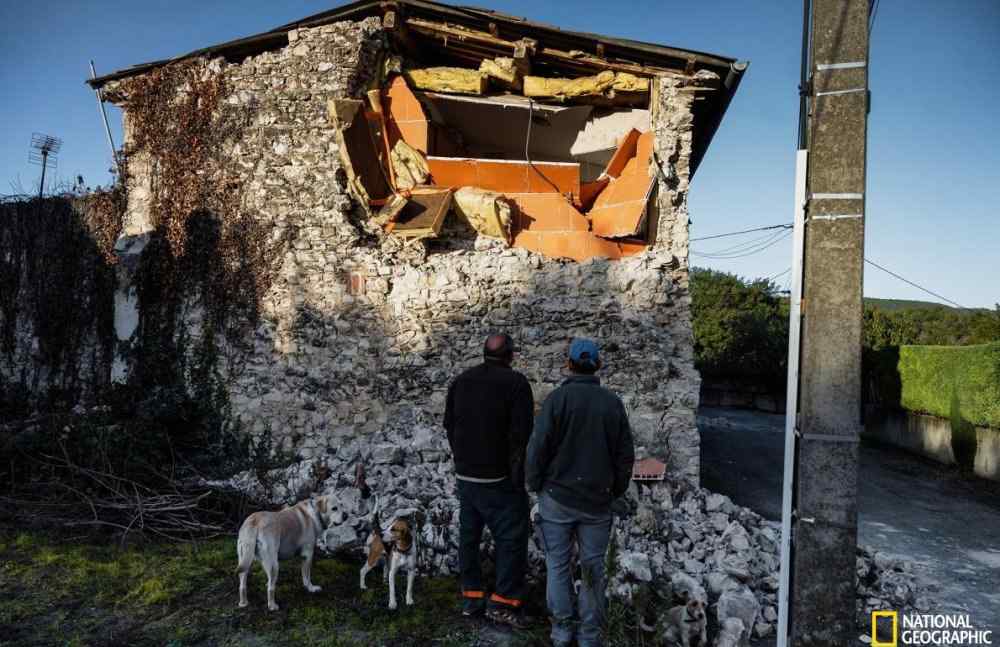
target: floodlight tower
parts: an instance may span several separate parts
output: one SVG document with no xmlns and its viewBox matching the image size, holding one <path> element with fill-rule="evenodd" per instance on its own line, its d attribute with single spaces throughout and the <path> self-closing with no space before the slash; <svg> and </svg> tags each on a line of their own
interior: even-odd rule
<svg viewBox="0 0 1000 647">
<path fill-rule="evenodd" d="M 58 159 L 57 155 L 61 148 L 62 140 L 56 137 L 35 132 L 32 135 L 29 153 L 29 162 L 38 165 L 42 166 L 42 172 L 39 189 L 39 198 L 43 196 L 45 173 L 48 167 L 56 168 Z"/>
</svg>

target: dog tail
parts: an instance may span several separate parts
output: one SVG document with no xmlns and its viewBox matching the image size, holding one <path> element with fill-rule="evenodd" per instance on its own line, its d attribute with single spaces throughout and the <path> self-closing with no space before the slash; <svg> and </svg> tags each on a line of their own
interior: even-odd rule
<svg viewBox="0 0 1000 647">
<path fill-rule="evenodd" d="M 236 573 L 247 573 L 251 568 L 255 557 L 258 529 L 256 525 L 245 524 L 240 530 L 237 543 L 238 565 L 236 569 Z"/>
<path fill-rule="evenodd" d="M 380 514 L 381 501 L 379 496 L 376 495 L 370 522 L 371 526 L 373 532 L 380 533 L 381 531 L 379 514 Z"/>
</svg>

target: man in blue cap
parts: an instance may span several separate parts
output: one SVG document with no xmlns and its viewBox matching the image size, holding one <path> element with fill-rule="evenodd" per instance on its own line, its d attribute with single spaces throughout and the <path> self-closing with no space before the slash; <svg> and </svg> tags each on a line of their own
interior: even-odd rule
<svg viewBox="0 0 1000 647">
<path fill-rule="evenodd" d="M 601 385 L 596 373 L 601 367 L 598 345 L 590 339 L 574 339 L 570 346 L 567 366 L 571 374 L 545 401 L 536 419 L 527 454 L 526 474 L 528 490 L 539 493 L 538 503 L 542 538 L 545 544 L 547 572 L 547 604 L 553 619 L 551 638 L 556 647 L 568 647 L 575 637 L 580 647 L 597 647 L 602 644 L 601 631 L 605 621 L 605 583 L 604 560 L 612 528 L 612 502 L 624 494 L 630 481 L 634 458 L 634 445 L 626 411 L 619 397 Z M 578 543 L 582 580 L 578 603 L 578 617 L 574 615 L 572 557 L 573 539 Z"/>
</svg>

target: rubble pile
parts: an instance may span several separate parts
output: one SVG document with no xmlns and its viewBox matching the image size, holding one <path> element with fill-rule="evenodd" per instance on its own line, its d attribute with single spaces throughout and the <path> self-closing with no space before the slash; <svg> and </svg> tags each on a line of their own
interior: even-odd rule
<svg viewBox="0 0 1000 647">
<path fill-rule="evenodd" d="M 871 615 L 872 611 L 894 609 L 902 613 L 907 610 L 926 613 L 939 606 L 932 596 L 934 589 L 919 579 L 914 571 L 912 563 L 886 553 L 859 546 L 857 553 L 857 618 L 859 627 L 866 630 L 870 629 Z"/>
<path fill-rule="evenodd" d="M 682 479 L 632 485 L 626 496 L 629 512 L 614 519 L 616 563 L 608 584 L 611 595 L 638 601 L 643 588 L 668 606 L 692 596 L 707 600 L 719 626 L 742 631 L 742 638 L 771 636 L 776 629 L 780 539 L 780 525 L 732 502 L 728 497 L 695 486 Z M 275 472 L 269 489 L 248 472 L 226 483 L 277 503 L 289 503 L 313 494 L 336 494 L 337 506 L 320 546 L 326 551 L 360 554 L 376 500 L 380 501 L 382 524 L 397 516 L 409 516 L 418 528 L 421 564 L 427 572 L 445 575 L 457 574 L 459 507 L 454 485 L 453 467 L 445 433 L 422 409 L 410 408 L 369 439 L 351 441 L 338 449 Z M 858 552 L 858 612 L 867 614 L 872 608 L 930 608 L 931 603 L 905 562 L 862 548 Z M 528 545 L 531 578 L 544 575 L 544 553 L 535 533 Z M 357 465 L 364 465 L 364 480 L 370 495 L 366 498 L 357 484 Z M 484 556 L 491 561 L 494 549 L 487 535 Z"/>
</svg>

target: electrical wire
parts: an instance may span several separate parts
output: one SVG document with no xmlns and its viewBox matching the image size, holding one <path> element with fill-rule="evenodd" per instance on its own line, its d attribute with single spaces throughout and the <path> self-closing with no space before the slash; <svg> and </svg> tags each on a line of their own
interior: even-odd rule
<svg viewBox="0 0 1000 647">
<path fill-rule="evenodd" d="M 733 232 L 695 238 L 691 238 L 689 242 L 696 242 L 713 239 L 738 235 L 760 231 L 779 229 L 790 229 L 794 226 L 791 222 L 785 224 L 781 224 Z"/>
<path fill-rule="evenodd" d="M 767 281 L 771 282 L 780 277 L 791 271 L 791 267 L 788 268 L 768 278 Z"/>
<path fill-rule="evenodd" d="M 750 246 L 743 247 L 737 250 L 725 251 L 697 252 L 691 252 L 700 257 L 722 259 L 739 258 L 757 253 L 769 247 L 788 234 L 783 232 L 779 232 L 770 235 L 766 240 L 756 243 Z"/>
<path fill-rule="evenodd" d="M 690 251 L 691 256 L 717 260 L 728 260 L 745 257 L 759 253 L 785 239 L 792 232 L 780 231 L 713 252 L 702 252 Z M 960 309 L 968 309 L 960 304 L 920 285 L 865 257 L 865 262 L 899 280 L 951 305 Z M 771 226 L 720 234 L 711 236 L 691 239 L 691 242 L 707 240 L 739 235 L 761 231 L 780 229 L 785 230 L 792 228 L 792 225 L 775 225 Z M 791 267 L 769 278 L 768 281 L 772 281 L 790 272 Z"/>
<path fill-rule="evenodd" d="M 532 98 L 528 97 L 529 108 L 527 128 L 525 144 L 525 159 L 531 169 L 532 169 L 554 189 L 556 193 L 562 193 L 557 185 L 541 172 L 534 164 L 530 157 L 529 150 L 533 118 L 533 102 Z M 571 201 L 573 196 L 565 196 Z"/>
<path fill-rule="evenodd" d="M 946 302 L 960 309 L 966 309 L 965 307 L 945 297 L 919 285 L 882 266 L 867 258 L 864 258 L 865 262 L 902 281 L 922 291 Z"/>
<path fill-rule="evenodd" d="M 759 237 L 755 238 L 751 240 L 742 242 L 726 248 L 712 251 L 706 253 L 717 254 L 738 253 L 754 247 L 764 242 L 768 242 L 780 233 L 771 232 Z"/>
<path fill-rule="evenodd" d="M 765 240 L 759 240 L 743 245 L 722 250 L 703 252 L 698 252 L 700 255 L 715 258 L 726 258 L 739 257 L 754 253 L 759 249 L 765 248 L 785 234 L 782 232 L 777 232 L 768 235 Z"/>
<path fill-rule="evenodd" d="M 750 256 L 761 252 L 791 236 L 791 232 L 786 231 L 776 234 L 769 240 L 752 248 L 744 250 L 738 253 L 723 254 L 709 253 L 691 252 L 691 255 L 703 258 L 722 260 L 728 260 Z"/>
<path fill-rule="evenodd" d="M 880 0 L 873 0 L 870 5 L 870 15 L 868 29 L 869 36 L 870 36 L 874 28 L 875 23 L 879 7 Z"/>
</svg>

